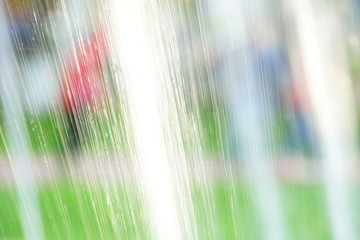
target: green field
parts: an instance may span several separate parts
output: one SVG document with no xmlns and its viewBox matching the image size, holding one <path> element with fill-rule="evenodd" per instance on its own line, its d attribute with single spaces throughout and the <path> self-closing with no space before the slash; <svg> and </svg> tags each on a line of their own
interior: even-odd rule
<svg viewBox="0 0 360 240">
<path fill-rule="evenodd" d="M 145 208 L 139 194 L 134 187 L 115 187 L 97 186 L 93 184 L 85 185 L 79 183 L 63 182 L 52 185 L 46 185 L 39 187 L 38 194 L 46 239 L 149 239 L 149 231 Z M 200 186 L 194 186 L 193 190 L 192 201 L 194 205 L 194 217 L 196 223 L 192 226 L 199 239 L 237 239 L 252 240 L 263 239 L 262 233 L 250 196 L 249 189 L 242 184 L 216 183 L 208 187 Z M 311 185 L 288 185 L 281 184 L 282 205 L 286 216 L 287 228 L 292 239 L 299 240 L 324 240 L 331 239 L 330 235 L 322 189 L 318 186 Z M 20 221 L 15 192 L 12 188 L 2 187 L 0 191 L 0 239 L 23 239 Z"/>
<path fill-rule="evenodd" d="M 187 110 L 186 118 L 191 119 L 192 123 L 197 129 L 196 141 L 194 142 L 193 129 L 183 129 L 183 138 L 185 149 L 188 153 L 196 152 L 200 148 L 206 153 L 213 155 L 220 155 L 232 148 L 231 140 L 228 136 L 227 124 L 227 112 L 223 103 L 216 103 L 206 102 L 199 105 L 199 107 L 189 106 Z M 83 147 L 95 152 L 98 150 L 106 150 L 127 152 L 131 147 L 131 133 L 129 125 L 129 121 L 124 114 L 125 110 L 118 106 L 99 110 L 95 113 L 87 114 L 84 118 L 84 124 L 88 131 L 85 138 L 82 143 Z M 35 115 L 25 111 L 25 120 L 28 137 L 28 141 L 32 152 L 38 154 L 50 153 L 57 154 L 63 154 L 67 146 L 66 120 L 60 110 L 53 110 Z M 272 145 L 273 150 L 280 149 L 285 140 L 289 126 L 280 113 L 273 130 Z M 0 111 L 0 154 L 6 153 L 6 136 L 5 125 L 2 118 L 2 114 Z"/>
</svg>

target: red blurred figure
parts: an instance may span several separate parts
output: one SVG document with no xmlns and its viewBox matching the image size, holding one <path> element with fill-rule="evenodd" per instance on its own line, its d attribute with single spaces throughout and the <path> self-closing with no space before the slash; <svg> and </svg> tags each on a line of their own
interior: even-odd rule
<svg viewBox="0 0 360 240">
<path fill-rule="evenodd" d="M 70 54 L 66 62 L 64 73 L 61 80 L 62 87 L 61 98 L 61 102 L 66 114 L 69 127 L 69 143 L 70 147 L 75 148 L 79 145 L 81 136 L 83 133 L 83 128 L 79 118 L 85 109 L 90 109 L 96 107 L 101 103 L 104 92 L 103 85 L 101 81 L 102 65 L 108 56 L 108 51 L 104 33 L 101 29 L 90 36 L 90 38 L 74 49 L 74 54 Z"/>
</svg>

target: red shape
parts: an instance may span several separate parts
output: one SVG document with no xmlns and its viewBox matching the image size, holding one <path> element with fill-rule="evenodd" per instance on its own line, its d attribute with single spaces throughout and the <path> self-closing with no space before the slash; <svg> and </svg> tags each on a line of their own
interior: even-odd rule
<svg viewBox="0 0 360 240">
<path fill-rule="evenodd" d="M 80 45 L 75 48 L 75 54 L 71 54 L 66 61 L 65 71 L 62 80 L 62 85 L 61 102 L 66 112 L 74 112 L 87 106 L 93 106 L 97 100 L 100 100 L 103 94 L 103 89 L 101 81 L 101 71 L 102 67 L 101 64 L 104 59 L 108 57 L 108 51 L 104 33 L 101 30 L 94 33 L 89 40 Z"/>
</svg>

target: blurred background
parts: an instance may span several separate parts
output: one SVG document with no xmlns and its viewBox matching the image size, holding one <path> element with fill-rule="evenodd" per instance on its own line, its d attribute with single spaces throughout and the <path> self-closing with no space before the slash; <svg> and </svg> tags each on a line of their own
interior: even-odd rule
<svg viewBox="0 0 360 240">
<path fill-rule="evenodd" d="M 263 239 L 350 240 L 359 238 L 360 171 L 359 156 L 360 59 L 359 18 L 360 2 L 356 0 L 333 1 L 317 0 L 159 0 L 155 1 L 133 0 L 0 0 L 0 239 Z"/>
</svg>

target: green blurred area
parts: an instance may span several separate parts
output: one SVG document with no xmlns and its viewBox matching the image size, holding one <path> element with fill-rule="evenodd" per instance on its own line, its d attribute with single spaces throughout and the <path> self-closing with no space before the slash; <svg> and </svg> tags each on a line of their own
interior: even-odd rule
<svg viewBox="0 0 360 240">
<path fill-rule="evenodd" d="M 87 129 L 86 136 L 82 141 L 82 148 L 92 149 L 93 151 L 102 150 L 114 150 L 115 147 L 120 148 L 124 151 L 128 150 L 130 143 L 130 139 L 125 120 L 122 114 L 116 113 L 114 109 L 105 109 L 94 113 L 90 113 L 83 117 L 85 119 L 83 127 Z M 35 115 L 25 111 L 25 120 L 28 136 L 28 140 L 31 151 L 36 154 L 42 154 L 46 153 L 61 154 L 69 147 L 67 141 L 68 141 L 67 124 L 65 116 L 58 112 L 52 111 Z M 0 153 L 2 154 L 6 153 L 7 146 L 6 141 L 6 132 L 4 128 L 4 123 L 2 118 L 0 124 Z"/>
<path fill-rule="evenodd" d="M 39 186 L 38 194 L 46 239 L 54 240 L 59 239 L 149 239 L 149 223 L 146 216 L 146 212 L 139 193 L 134 187 L 111 187 L 97 186 L 96 184 L 84 185 L 80 183 L 63 182 L 52 185 Z M 193 186 L 193 197 L 196 231 L 199 239 L 236 239 L 253 240 L 262 239 L 260 226 L 250 194 L 251 185 L 240 183 L 219 182 L 212 184 Z M 326 240 L 331 239 L 328 225 L 326 206 L 321 186 L 305 185 L 280 184 L 287 226 L 292 240 Z M 0 239 L 23 239 L 23 234 L 21 228 L 18 207 L 14 188 L 0 187 Z"/>
<path fill-rule="evenodd" d="M 106 191 L 104 187 L 89 187 L 79 184 L 64 183 L 57 185 L 40 187 L 38 196 L 40 204 L 42 218 L 42 222 L 45 233 L 45 239 L 146 239 L 148 235 L 142 213 L 142 207 L 139 195 L 127 189 L 123 189 L 116 191 Z M 23 234 L 20 223 L 18 204 L 13 191 L 7 188 L 0 189 L 0 239 L 23 239 Z"/>
<path fill-rule="evenodd" d="M 82 142 L 83 147 L 95 152 L 98 151 L 113 151 L 117 150 L 127 153 L 131 147 L 131 133 L 126 115 L 122 114 L 123 111 L 110 108 L 86 115 L 85 128 L 88 129 L 85 140 L 84 138 Z M 193 120 L 198 128 L 199 136 L 199 140 L 191 145 L 192 147 L 187 146 L 189 143 L 184 142 L 186 151 L 190 153 L 201 148 L 203 152 L 209 155 L 220 155 L 229 150 L 231 144 L 231 140 L 228 135 L 229 131 L 228 126 L 227 111 L 222 103 L 213 104 L 209 102 L 201 105 L 197 110 L 197 116 Z M 62 154 L 69 147 L 67 144 L 67 124 L 64 116 L 57 112 L 46 112 L 36 115 L 25 112 L 25 117 L 29 141 L 32 152 L 40 155 L 45 153 Z M 283 117 L 280 114 L 276 120 L 272 138 L 273 140 L 272 149 L 280 149 L 285 140 L 286 135 L 289 127 Z M 3 120 L 0 120 L 0 154 L 6 153 L 6 137 Z M 184 129 L 185 133 L 189 129 Z"/>
</svg>

